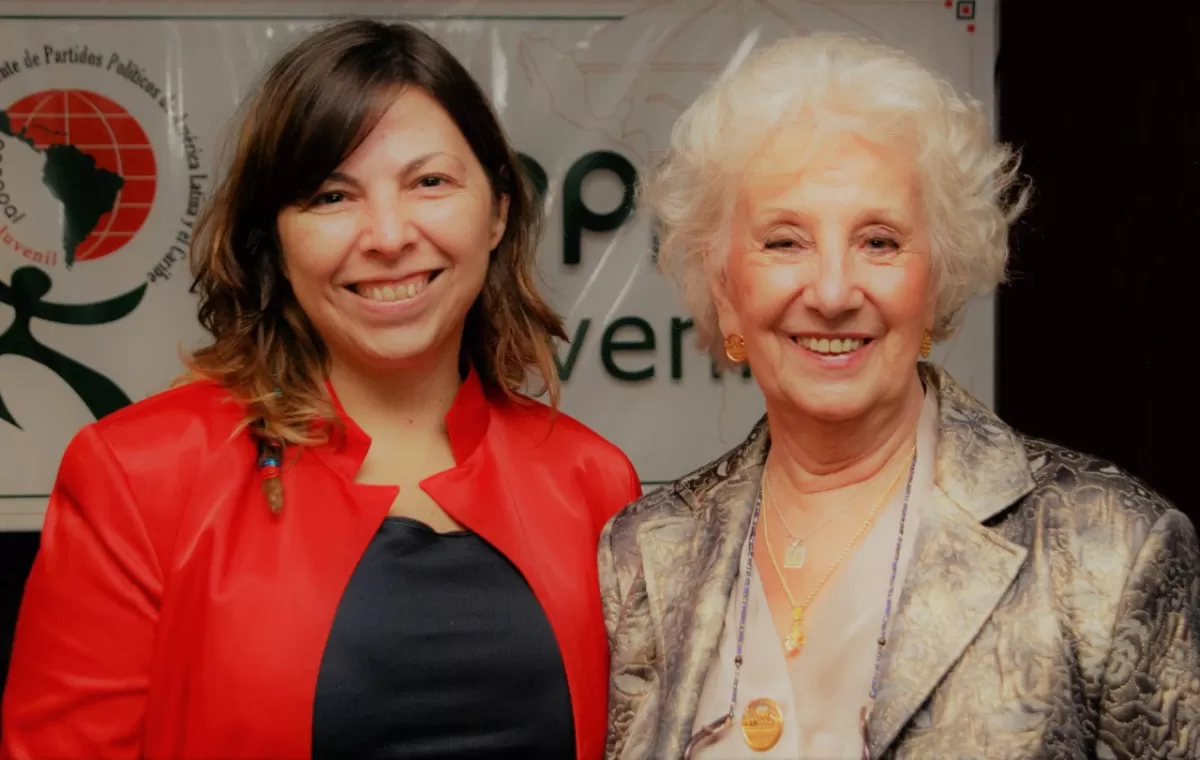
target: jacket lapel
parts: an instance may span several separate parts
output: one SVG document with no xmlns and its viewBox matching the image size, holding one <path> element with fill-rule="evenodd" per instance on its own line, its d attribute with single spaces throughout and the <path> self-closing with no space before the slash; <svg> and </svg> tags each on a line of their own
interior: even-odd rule
<svg viewBox="0 0 1200 760">
<path fill-rule="evenodd" d="M 923 364 L 920 371 L 927 387 L 939 394 L 939 418 L 935 483 L 931 501 L 925 507 L 913 557 L 881 667 L 881 685 L 869 727 L 872 756 L 880 758 L 982 628 L 1022 568 L 1028 552 L 982 524 L 1032 491 L 1034 484 L 1022 441 L 1016 434 L 939 370 Z"/>
<path fill-rule="evenodd" d="M 935 488 L 932 501 L 926 508 L 913 561 L 889 639 L 881 674 L 881 686 L 869 728 L 872 757 L 880 757 L 985 624 L 1020 570 L 1027 550 L 999 537 L 950 500 L 940 488 Z"/>
<path fill-rule="evenodd" d="M 680 482 L 675 488 L 689 509 L 648 522 L 637 531 L 650 613 L 661 638 L 657 643 L 664 658 L 664 682 L 679 685 L 663 698 L 653 757 L 679 757 L 692 734 L 692 727 L 707 672 L 716 656 L 731 590 L 740 570 L 742 550 L 759 495 L 759 484 L 769 442 L 765 424 L 761 423 L 744 443 L 715 467 Z"/>
</svg>

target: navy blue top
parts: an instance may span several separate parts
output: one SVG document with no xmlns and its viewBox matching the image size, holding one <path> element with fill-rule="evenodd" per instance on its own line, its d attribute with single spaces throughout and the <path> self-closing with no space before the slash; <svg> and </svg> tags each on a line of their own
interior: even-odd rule
<svg viewBox="0 0 1200 760">
<path fill-rule="evenodd" d="M 565 668 L 548 619 L 522 575 L 501 553 L 471 532 L 437 533 L 425 524 L 406 518 L 387 517 L 351 577 L 340 603 L 320 667 L 314 707 L 313 758 L 471 758 L 475 760 L 550 758 L 566 760 L 575 756 L 574 728 Z"/>
</svg>

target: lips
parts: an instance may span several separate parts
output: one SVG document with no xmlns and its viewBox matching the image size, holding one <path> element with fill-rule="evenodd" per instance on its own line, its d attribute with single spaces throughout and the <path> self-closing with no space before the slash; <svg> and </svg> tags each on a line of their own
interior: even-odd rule
<svg viewBox="0 0 1200 760">
<path fill-rule="evenodd" d="M 417 297 L 443 270 L 429 270 L 393 280 L 374 280 L 357 282 L 346 286 L 349 290 L 366 299 L 378 302 L 389 303 L 409 300 Z"/>
</svg>

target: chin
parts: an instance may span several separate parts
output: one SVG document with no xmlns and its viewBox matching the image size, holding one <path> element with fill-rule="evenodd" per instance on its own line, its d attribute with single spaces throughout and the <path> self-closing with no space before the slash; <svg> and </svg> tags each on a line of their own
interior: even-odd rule
<svg viewBox="0 0 1200 760">
<path fill-rule="evenodd" d="M 865 405 L 838 403 L 810 403 L 799 406 L 800 411 L 810 418 L 828 423 L 838 423 L 852 421 L 866 415 L 870 407 Z"/>
<path fill-rule="evenodd" d="M 426 365 L 439 354 L 438 344 L 431 340 L 392 340 L 368 343 L 360 342 L 347 352 L 358 366 L 373 371 L 385 372 L 409 369 Z"/>
<path fill-rule="evenodd" d="M 810 418 L 830 423 L 851 421 L 869 413 L 874 401 L 861 392 L 856 392 L 852 389 L 840 388 L 821 389 L 809 386 L 803 389 L 791 389 L 787 394 L 789 403 L 800 413 Z"/>
</svg>

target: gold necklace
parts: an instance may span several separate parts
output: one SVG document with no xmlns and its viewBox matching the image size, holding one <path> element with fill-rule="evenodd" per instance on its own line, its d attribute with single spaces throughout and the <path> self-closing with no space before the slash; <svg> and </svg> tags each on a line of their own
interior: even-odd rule
<svg viewBox="0 0 1200 760">
<path fill-rule="evenodd" d="M 782 570 L 776 558 L 769 536 L 769 520 L 763 520 L 763 536 L 771 562 L 779 578 L 792 609 L 792 623 L 784 642 L 785 655 L 790 658 L 797 656 L 804 646 L 806 637 L 805 611 L 827 583 L 874 522 L 886 504 L 905 470 L 898 469 L 897 475 L 849 543 L 845 546 L 833 563 L 802 603 L 797 604 Z M 768 499 L 772 499 L 768 476 L 764 466 L 762 488 Z M 909 457 L 915 456 L 915 443 Z"/>
<path fill-rule="evenodd" d="M 791 529 L 778 506 L 772 491 L 768 496 L 770 506 L 787 533 L 790 540 L 784 554 L 783 568 L 798 570 L 803 568 L 807 555 L 807 542 L 835 520 L 845 514 L 845 510 L 837 510 L 816 528 L 803 535 L 799 535 Z"/>
</svg>

